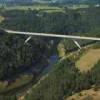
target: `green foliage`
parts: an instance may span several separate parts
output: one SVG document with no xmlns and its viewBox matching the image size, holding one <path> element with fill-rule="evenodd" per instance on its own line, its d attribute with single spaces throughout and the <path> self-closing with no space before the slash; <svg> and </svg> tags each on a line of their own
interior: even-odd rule
<svg viewBox="0 0 100 100">
<path fill-rule="evenodd" d="M 100 85 L 100 61 L 95 65 L 94 69 L 93 67 L 90 73 L 88 73 L 88 76 L 91 76 L 91 83 L 95 84 L 99 89 Z"/>
<path fill-rule="evenodd" d="M 100 9 L 99 7 L 97 8 L 89 8 L 85 9 L 73 10 L 66 9 L 65 12 L 59 12 L 51 13 L 41 12 L 41 9 L 40 11 L 34 10 L 28 9 L 30 10 L 10 10 L 1 12 L 1 15 L 5 17 L 5 19 L 0 25 L 1 27 L 16 30 L 26 31 L 43 32 L 51 33 L 64 34 L 65 34 L 84 35 L 90 35 L 99 36 L 99 34 L 100 28 L 99 30 L 100 25 L 99 20 L 100 13 Z"/>
<path fill-rule="evenodd" d="M 11 76 L 16 76 L 18 72 L 19 73 L 20 73 L 24 70 L 30 69 L 32 65 L 38 62 L 41 58 L 41 57 L 45 56 L 43 54 L 47 49 L 47 47 L 44 41 L 41 40 L 41 42 L 38 41 L 38 42 L 35 40 L 31 40 L 32 44 L 25 44 L 24 46 L 25 37 L 15 36 L 16 37 L 10 36 L 5 35 L 5 36 L 0 37 L 0 53 L 1 51 L 0 56 L 0 79 L 5 79 L 13 77 Z M 45 55 L 47 55 L 46 52 Z"/>
<path fill-rule="evenodd" d="M 100 67 L 100 62 L 89 72 L 91 73 L 84 74 L 86 73 L 82 74 L 74 67 L 74 63 L 70 62 L 72 61 L 66 60 L 61 63 L 59 63 L 55 66 L 55 70 L 49 74 L 50 75 L 39 83 L 41 84 L 38 84 L 35 88 L 33 85 L 32 91 L 26 96 L 26 100 L 64 100 L 64 96 L 69 96 L 84 89 L 88 89 L 93 85 L 97 85 L 97 83 L 100 87 L 100 72 L 99 74 L 100 70 L 99 71 Z"/>
<path fill-rule="evenodd" d="M 27 84 L 29 85 L 32 81 L 33 82 L 34 77 L 33 79 L 32 75 L 23 75 L 19 77 L 17 79 L 11 83 L 9 83 L 6 81 L 1 83 L 0 86 L 0 95 L 5 95 L 3 94 L 7 95 L 11 95 L 17 93 L 21 90 L 23 89 L 24 91 L 24 87 L 28 85 Z"/>
<path fill-rule="evenodd" d="M 97 8 L 90 8 L 84 9 L 72 10 L 66 9 L 65 12 L 62 12 L 48 13 L 30 9 L 26 11 L 27 10 L 1 10 L 0 15 L 4 17 L 5 21 L 4 19 L 1 24 L 0 22 L 0 27 L 8 29 L 24 31 L 37 32 L 42 32 L 62 34 L 90 36 L 100 36 L 100 22 L 99 24 L 100 18 L 100 9 L 99 7 Z M 41 64 L 43 65 L 43 66 L 47 64 L 47 59 L 51 49 L 50 48 L 51 46 L 49 41 L 53 39 L 46 38 L 46 39 L 42 38 L 42 39 L 34 37 L 30 42 L 29 44 L 24 44 L 24 40 L 26 39 L 26 36 L 21 36 L 3 35 L 4 36 L 0 36 L 0 80 L 5 80 L 13 78 L 17 76 L 21 73 L 25 71 L 35 64 L 42 62 L 45 62 Z M 99 80 L 99 68 L 97 68 L 87 74 L 81 74 L 75 67 L 74 63 L 72 61 L 66 60 L 68 61 L 64 61 L 61 63 L 57 64 L 55 70 L 43 81 L 41 83 L 38 87 L 32 89 L 32 93 L 27 96 L 27 100 L 62 100 L 62 98 L 66 95 L 68 96 L 83 89 L 87 89 L 88 88 L 92 85 L 96 83 L 98 85 L 100 81 Z M 68 41 L 61 41 L 65 44 L 65 48 L 73 48 L 69 46 L 73 44 L 72 43 Z M 39 65 L 38 70 L 39 70 L 38 74 L 44 68 Z M 58 44 L 59 40 L 55 39 L 54 46 Z M 80 43 L 83 44 L 83 41 Z M 34 68 L 37 69 L 37 67 Z M 46 59 L 44 58 L 47 57 Z"/>
<path fill-rule="evenodd" d="M 26 98 L 26 100 L 41 100 L 39 99 L 44 100 L 63 100 L 64 95 L 67 93 L 67 95 L 71 95 L 73 92 L 77 91 L 81 83 L 84 82 L 84 78 L 78 71 L 74 66 L 74 65 L 71 61 L 67 60 L 68 61 L 64 61 L 55 66 L 55 70 L 51 73 L 50 73 L 48 77 L 42 81 L 41 82 L 37 87 L 33 87 L 32 91 Z M 80 81 L 77 81 L 78 80 Z M 85 87 L 85 84 L 84 85 Z"/>
<path fill-rule="evenodd" d="M 0 100 L 17 100 L 17 98 L 14 94 L 14 96 L 0 96 Z"/>
</svg>

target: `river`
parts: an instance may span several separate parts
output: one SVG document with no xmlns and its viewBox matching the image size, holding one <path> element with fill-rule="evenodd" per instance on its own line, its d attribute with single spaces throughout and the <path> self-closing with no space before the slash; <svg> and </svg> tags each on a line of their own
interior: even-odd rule
<svg viewBox="0 0 100 100">
<path fill-rule="evenodd" d="M 58 55 L 55 55 L 55 54 L 51 56 L 50 55 L 49 62 L 48 66 L 44 69 L 42 73 L 41 73 L 43 77 L 45 75 L 53 69 L 53 66 L 59 59 Z"/>
</svg>

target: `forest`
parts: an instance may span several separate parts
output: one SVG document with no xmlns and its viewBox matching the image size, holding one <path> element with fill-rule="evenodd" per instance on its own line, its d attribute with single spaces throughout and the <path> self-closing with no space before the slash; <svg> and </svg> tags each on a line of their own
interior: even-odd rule
<svg viewBox="0 0 100 100">
<path fill-rule="evenodd" d="M 32 90 L 29 95 L 28 93 L 25 98 L 27 98 L 24 100 L 64 100 L 69 96 L 74 94 L 75 93 L 79 92 L 79 91 L 91 88 L 94 84 L 95 85 L 95 89 L 99 89 L 100 85 L 100 79 L 99 75 L 100 71 L 100 62 L 98 62 L 92 70 L 87 73 L 81 74 L 83 73 L 80 73 L 78 69 L 75 66 L 73 62 L 68 59 L 64 61 L 55 65 L 55 70 L 54 68 L 53 72 L 49 73 L 49 76 L 42 81 L 41 82 L 37 87 L 35 87 L 33 86 Z"/>
<path fill-rule="evenodd" d="M 3 28 L 15 30 L 25 31 L 36 32 L 54 33 L 61 34 L 72 34 L 77 35 L 79 34 L 85 36 L 85 34 L 88 35 L 95 36 L 99 36 L 99 31 L 100 31 L 99 27 L 100 25 L 99 21 L 100 21 L 99 17 L 100 13 L 100 7 L 95 7 L 80 9 L 72 10 L 65 7 L 63 12 L 51 12 L 51 13 L 40 10 L 31 10 L 29 7 L 29 9 L 24 11 L 24 10 L 6 10 L 2 8 L 1 7 L 1 11 L 0 15 L 4 17 L 5 19 L 0 25 Z"/>
<path fill-rule="evenodd" d="M 72 10 L 65 7 L 63 12 L 46 12 L 42 10 L 33 10 L 29 8 L 28 10 L 5 10 L 5 8 L 0 8 L 0 15 L 5 19 L 2 21 L 0 21 L 0 28 L 15 30 L 22 31 L 36 32 L 40 32 L 58 34 L 78 35 L 85 36 L 91 36 L 100 37 L 100 7 L 93 7 L 81 9 Z M 50 56 L 51 55 L 56 52 L 57 55 L 57 47 L 60 42 L 64 43 L 64 44 L 68 50 L 73 49 L 73 47 L 69 41 L 65 40 L 57 39 L 53 38 L 49 39 L 50 38 L 44 38 L 34 37 L 26 44 L 24 44 L 24 42 L 27 37 L 25 36 L 21 36 L 15 35 L 17 36 L 2 34 L 0 34 L 0 81 L 7 81 L 8 83 L 6 87 L 13 82 L 16 78 L 25 73 L 30 69 L 33 68 L 32 73 L 32 79 L 34 82 L 37 81 L 38 77 L 40 74 L 48 64 L 48 60 Z M 67 59 L 62 62 L 63 63 L 58 63 L 58 64 L 54 66 L 54 71 L 50 73 L 50 75 L 43 81 L 41 83 L 38 87 L 34 88 L 33 86 L 32 91 L 29 95 L 26 96 L 26 100 L 64 100 L 64 98 L 82 90 L 90 88 L 92 85 L 96 85 L 98 87 L 100 84 L 99 77 L 100 67 L 99 69 L 100 62 L 95 65 L 95 66 L 90 72 L 82 74 L 79 71 L 75 66 L 75 62 L 72 61 L 68 59 Z M 2 94 L 2 91 L 0 91 L 0 99 L 3 100 L 16 100 L 16 93 L 12 96 L 8 96 L 4 97 Z M 51 44 L 51 40 L 55 40 L 54 41 L 53 45 Z M 85 42 L 81 41 L 80 43 L 82 44 Z M 36 67 L 33 66 L 35 65 Z"/>
</svg>

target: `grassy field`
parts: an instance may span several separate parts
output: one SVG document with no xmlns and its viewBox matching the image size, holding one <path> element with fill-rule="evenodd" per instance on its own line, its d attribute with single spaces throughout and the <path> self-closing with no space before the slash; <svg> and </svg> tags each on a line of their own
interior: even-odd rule
<svg viewBox="0 0 100 100">
<path fill-rule="evenodd" d="M 71 96 L 65 100 L 100 100 L 100 90 L 90 89 L 89 90 L 85 90 L 79 93 L 74 94 L 76 95 Z"/>
<path fill-rule="evenodd" d="M 4 8 L 7 10 L 17 10 L 15 9 L 20 10 L 30 10 L 28 9 L 35 10 L 40 10 L 46 12 L 64 12 L 64 8 L 62 7 L 53 6 L 45 5 L 33 5 L 31 6 L 5 6 Z M 88 5 L 66 5 L 65 7 L 69 8 L 70 9 L 74 9 L 87 8 L 90 6 Z"/>
<path fill-rule="evenodd" d="M 4 19 L 4 17 L 0 16 L 0 24 Z"/>
<path fill-rule="evenodd" d="M 81 4 L 80 5 L 76 5 L 68 6 L 69 9 L 76 9 L 85 8 L 89 8 L 89 5 Z"/>
<path fill-rule="evenodd" d="M 58 49 L 58 53 L 59 57 L 64 57 L 66 55 L 66 51 L 64 46 L 65 45 L 60 43 L 57 48 Z"/>
<path fill-rule="evenodd" d="M 63 10 L 63 8 L 55 7 L 57 6 L 54 7 L 46 5 L 35 5 L 31 6 L 14 6 L 8 7 L 10 6 L 5 6 L 5 9 L 8 10 L 17 10 L 15 9 L 20 10 L 30 10 L 28 9 L 35 10 L 39 10 L 49 12 L 62 12 Z"/>
<path fill-rule="evenodd" d="M 84 72 L 86 72 L 92 68 L 93 66 L 94 68 L 94 66 L 100 59 L 100 49 L 90 49 L 90 51 L 89 49 L 85 55 L 84 53 L 82 57 L 80 57 L 80 58 L 76 63 L 76 67 L 82 72 L 86 71 Z"/>
<path fill-rule="evenodd" d="M 8 93 L 6 94 L 14 93 L 20 88 L 32 81 L 33 77 L 30 75 L 23 75 L 21 76 L 17 79 L 13 80 L 15 81 L 9 84 L 8 81 L 0 82 L 0 94 L 3 94 L 1 93 L 5 94 Z"/>
</svg>

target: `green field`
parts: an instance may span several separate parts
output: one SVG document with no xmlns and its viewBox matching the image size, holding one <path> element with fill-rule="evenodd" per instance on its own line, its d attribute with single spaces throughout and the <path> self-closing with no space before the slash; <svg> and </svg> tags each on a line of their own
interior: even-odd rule
<svg viewBox="0 0 100 100">
<path fill-rule="evenodd" d="M 35 5 L 31 6 L 10 6 L 12 7 L 8 6 L 3 7 L 7 10 L 30 10 L 28 9 L 35 10 L 39 10 L 49 12 L 62 12 L 63 10 L 63 8 L 57 7 L 56 6 L 54 7 L 46 5 Z"/>
<path fill-rule="evenodd" d="M 1 93 L 6 94 L 10 94 L 11 92 L 11 94 L 16 92 L 20 90 L 21 88 L 27 84 L 28 84 L 32 81 L 33 77 L 30 75 L 21 75 L 19 78 L 15 79 L 13 83 L 11 82 L 10 84 L 8 81 L 0 82 L 0 94 L 3 94 Z"/>
<path fill-rule="evenodd" d="M 76 9 L 85 8 L 89 8 L 89 5 L 81 4 L 80 5 L 76 5 L 66 6 L 70 9 Z"/>
<path fill-rule="evenodd" d="M 20 10 L 30 10 L 28 9 L 35 10 L 39 10 L 49 12 L 64 12 L 64 7 L 67 7 L 69 9 L 76 9 L 85 8 L 89 8 L 89 5 L 67 5 L 63 7 L 56 6 L 42 5 L 35 5 L 31 6 L 5 6 L 3 7 L 7 10 L 17 10 L 15 9 Z"/>
</svg>

